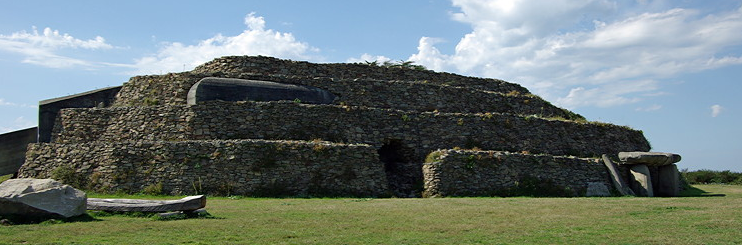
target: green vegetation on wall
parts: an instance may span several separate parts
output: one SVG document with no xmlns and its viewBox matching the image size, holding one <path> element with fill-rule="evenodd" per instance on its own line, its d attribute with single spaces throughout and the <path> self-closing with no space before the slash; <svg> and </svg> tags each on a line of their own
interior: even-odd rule
<svg viewBox="0 0 742 245">
<path fill-rule="evenodd" d="M 11 175 L 3 175 L 5 176 L 0 176 L 0 183 L 1 183 L 11 178 L 13 176 Z"/>
</svg>

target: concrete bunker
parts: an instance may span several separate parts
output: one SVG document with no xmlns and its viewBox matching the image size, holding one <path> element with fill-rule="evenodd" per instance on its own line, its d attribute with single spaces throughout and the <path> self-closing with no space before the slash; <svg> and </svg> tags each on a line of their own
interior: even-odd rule
<svg viewBox="0 0 742 245">
<path fill-rule="evenodd" d="M 331 104 L 338 97 L 326 90 L 310 86 L 288 84 L 264 81 L 228 78 L 207 77 L 202 79 L 193 85 L 190 89 L 187 96 L 187 105 L 195 105 L 205 101 L 221 100 L 222 101 L 273 101 L 288 100 L 311 104 Z"/>
<path fill-rule="evenodd" d="M 37 143 L 37 134 L 38 128 L 36 127 L 30 128 L 2 134 L 0 134 L 0 175 L 15 174 L 25 161 L 27 145 L 33 143 Z"/>
<path fill-rule="evenodd" d="M 111 105 L 115 99 L 122 86 L 117 86 L 113 87 L 109 87 L 72 95 L 40 101 L 39 106 L 38 138 L 38 142 L 52 142 L 52 131 L 58 114 L 61 109 L 70 108 L 84 108 L 107 107 Z"/>
</svg>

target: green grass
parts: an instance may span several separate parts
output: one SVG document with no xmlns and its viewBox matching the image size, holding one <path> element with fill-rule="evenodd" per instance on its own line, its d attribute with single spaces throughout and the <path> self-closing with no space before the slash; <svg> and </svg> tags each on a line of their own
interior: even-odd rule
<svg viewBox="0 0 742 245">
<path fill-rule="evenodd" d="M 407 244 L 535 244 L 725 244 L 742 243 L 742 186 L 720 185 L 699 185 L 685 194 L 695 197 L 663 198 L 642 198 L 626 197 L 604 198 L 440 198 L 414 199 L 280 199 L 258 198 L 231 199 L 227 198 L 208 198 L 207 210 L 217 219 L 193 219 L 166 221 L 124 216 L 99 216 L 97 221 L 55 224 L 51 223 L 0 227 L 0 243 L 153 244 Z"/>
<path fill-rule="evenodd" d="M 0 183 L 1 183 L 11 178 L 13 176 L 11 175 L 2 175 L 4 176 L 0 176 Z"/>
</svg>

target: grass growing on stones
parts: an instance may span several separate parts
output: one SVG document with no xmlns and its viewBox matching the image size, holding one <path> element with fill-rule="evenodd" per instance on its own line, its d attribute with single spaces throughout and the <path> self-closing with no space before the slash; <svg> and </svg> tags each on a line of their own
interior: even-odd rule
<svg viewBox="0 0 742 245">
<path fill-rule="evenodd" d="M 0 176 L 0 183 L 1 183 L 11 178 L 13 176 L 11 175 L 2 175 L 4 176 Z"/>
<path fill-rule="evenodd" d="M 8 226 L 0 228 L 0 243 L 167 244 L 356 244 L 494 244 L 530 243 L 561 244 L 587 243 L 650 244 L 723 244 L 742 243 L 742 186 L 718 185 L 700 185 L 686 193 L 694 197 L 664 198 L 613 197 L 609 198 L 437 198 L 415 199 L 358 199 L 350 198 L 328 199 L 218 198 L 208 198 L 207 211 L 217 218 L 164 221 L 119 215 L 95 217 L 98 221 Z M 132 198 L 165 198 L 157 197 L 128 196 Z"/>
</svg>

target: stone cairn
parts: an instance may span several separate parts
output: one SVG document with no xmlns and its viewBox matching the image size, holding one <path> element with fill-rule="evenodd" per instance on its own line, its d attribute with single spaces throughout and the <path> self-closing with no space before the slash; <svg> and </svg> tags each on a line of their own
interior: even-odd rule
<svg viewBox="0 0 742 245">
<path fill-rule="evenodd" d="M 651 148 L 642 131 L 622 126 L 588 121 L 578 114 L 553 105 L 519 85 L 499 80 L 399 67 L 387 67 L 364 64 L 319 64 L 257 56 L 232 56 L 215 59 L 187 72 L 133 77 L 122 86 L 44 101 L 40 105 L 39 142 L 28 147 L 18 176 L 24 178 L 53 178 L 82 189 L 106 192 L 267 196 L 394 196 L 399 197 L 520 195 L 518 190 L 552 190 L 547 196 L 611 195 L 608 187 L 614 186 L 623 194 L 675 196 L 677 183 L 676 155 L 649 158 L 646 153 L 623 156 L 620 164 L 602 163 L 595 156 L 625 152 L 648 152 Z M 621 180 L 630 178 L 633 189 Z"/>
</svg>

